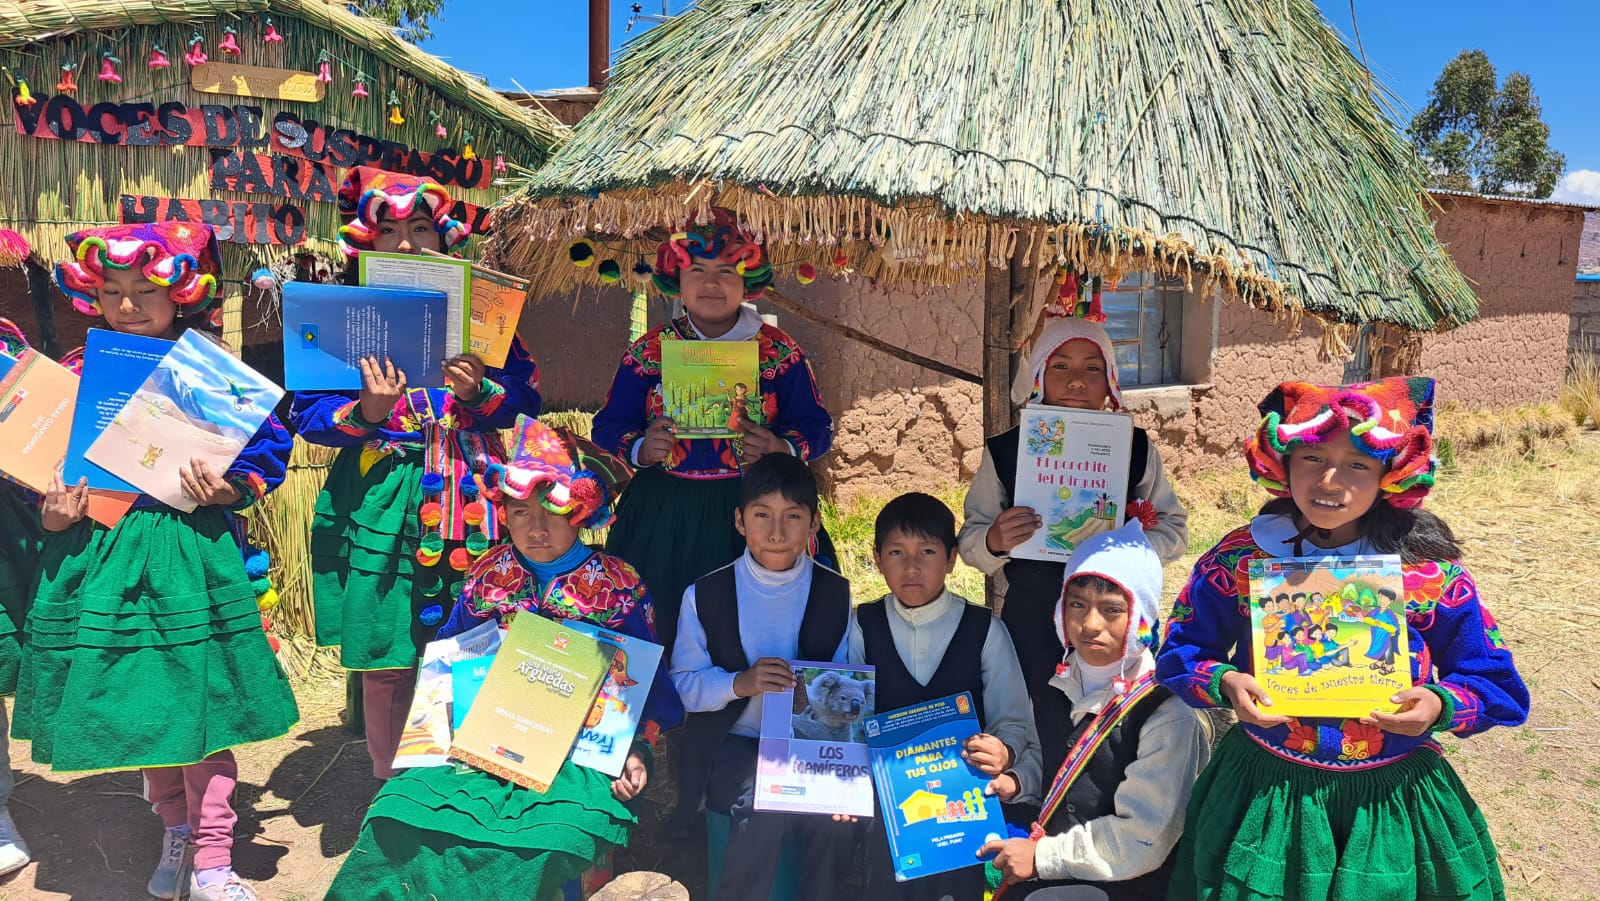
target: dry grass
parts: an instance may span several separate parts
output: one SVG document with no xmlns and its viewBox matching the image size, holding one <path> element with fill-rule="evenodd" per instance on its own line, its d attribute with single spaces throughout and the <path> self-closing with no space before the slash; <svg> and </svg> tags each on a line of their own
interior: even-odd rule
<svg viewBox="0 0 1600 901">
<path fill-rule="evenodd" d="M 1590 342 L 1582 351 L 1571 357 L 1565 382 L 1562 389 L 1561 404 L 1571 415 L 1575 424 L 1580 428 L 1600 429 L 1600 344 Z"/>
</svg>

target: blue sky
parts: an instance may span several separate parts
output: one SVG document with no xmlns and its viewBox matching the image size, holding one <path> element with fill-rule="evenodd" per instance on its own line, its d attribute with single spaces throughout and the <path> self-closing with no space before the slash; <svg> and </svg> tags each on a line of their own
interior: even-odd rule
<svg viewBox="0 0 1600 901">
<path fill-rule="evenodd" d="M 1600 45 L 1595 34 L 1595 0 L 1528 0 L 1512 7 L 1483 0 L 1353 0 L 1365 56 L 1376 73 L 1412 111 L 1421 107 L 1442 66 L 1463 49 L 1483 48 L 1502 75 L 1518 69 L 1529 74 L 1552 130 L 1552 145 L 1567 156 L 1569 174 L 1556 197 L 1600 204 Z M 587 0 L 446 0 L 444 18 L 434 24 L 435 37 L 423 46 L 462 69 L 484 75 L 496 87 L 513 88 L 518 84 L 531 90 L 576 86 L 587 82 Z M 1352 45 L 1351 0 L 1318 0 L 1323 12 Z M 613 47 L 621 45 L 630 13 L 630 0 L 611 0 Z M 662 0 L 638 0 L 646 13 L 659 13 Z M 688 0 L 669 0 L 672 12 L 681 11 Z"/>
</svg>

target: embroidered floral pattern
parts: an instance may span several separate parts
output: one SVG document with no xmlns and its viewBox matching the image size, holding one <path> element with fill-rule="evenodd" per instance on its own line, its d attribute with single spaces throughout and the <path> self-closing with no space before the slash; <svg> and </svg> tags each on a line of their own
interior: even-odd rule
<svg viewBox="0 0 1600 901">
<path fill-rule="evenodd" d="M 1374 757 L 1381 753 L 1384 741 L 1384 733 L 1377 727 L 1362 723 L 1358 720 L 1345 720 L 1342 727 L 1343 739 L 1342 749 L 1339 758 L 1348 761 L 1359 761 Z"/>
<path fill-rule="evenodd" d="M 1318 744 L 1318 729 L 1314 725 L 1310 726 L 1303 724 L 1297 719 L 1291 718 L 1287 724 L 1288 732 L 1284 745 L 1287 749 L 1308 755 L 1315 755 Z"/>
</svg>

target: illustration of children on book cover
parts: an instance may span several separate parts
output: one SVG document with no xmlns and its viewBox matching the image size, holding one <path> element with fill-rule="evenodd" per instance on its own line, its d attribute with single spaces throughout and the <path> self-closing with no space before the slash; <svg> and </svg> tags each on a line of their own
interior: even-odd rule
<svg viewBox="0 0 1600 901">
<path fill-rule="evenodd" d="M 1391 710 L 1390 696 L 1410 685 L 1403 576 L 1397 556 L 1347 559 L 1259 559 L 1250 561 L 1249 577 L 1256 677 L 1274 700 L 1273 712 L 1293 716 L 1364 716 L 1374 709 Z"/>
</svg>

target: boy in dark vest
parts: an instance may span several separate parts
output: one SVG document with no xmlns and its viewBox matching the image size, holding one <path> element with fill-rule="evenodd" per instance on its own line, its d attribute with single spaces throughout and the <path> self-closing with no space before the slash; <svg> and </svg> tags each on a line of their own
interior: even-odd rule
<svg viewBox="0 0 1600 901">
<path fill-rule="evenodd" d="M 1049 718 L 1039 723 L 1047 785 L 1042 808 L 1007 808 L 1008 820 L 1033 823 L 1029 838 L 990 842 L 978 853 L 997 853 L 994 864 L 1006 881 L 1002 901 L 1162 901 L 1166 896 L 1176 844 L 1183 831 L 1186 806 L 1197 775 L 1209 758 L 1209 743 L 1199 716 L 1154 680 L 1154 648 L 1163 566 L 1135 517 L 1125 527 L 1087 540 L 1066 564 L 1068 576 L 1055 615 L 1057 636 L 1068 650 L 1045 692 L 1034 696 L 1035 708 Z"/>
<path fill-rule="evenodd" d="M 970 738 L 963 749 L 966 760 L 993 778 L 987 792 L 1006 802 L 1037 798 L 1041 774 L 1040 748 L 1022 675 L 1008 633 L 985 608 L 948 591 L 944 581 L 955 565 L 957 546 L 954 515 L 940 500 L 923 493 L 907 493 L 888 502 L 875 523 L 874 560 L 890 591 L 884 598 L 859 606 L 850 635 L 850 661 L 876 667 L 875 709 L 885 712 L 962 692 L 970 692 L 983 733 Z M 960 901 L 980 900 L 985 889 L 983 868 L 975 862 L 968 868 L 897 884 L 882 822 L 874 821 L 868 835 L 866 897 L 879 901 L 932 901 L 947 897 Z"/>
<path fill-rule="evenodd" d="M 679 748 L 679 802 L 673 826 L 686 829 L 702 805 L 731 818 L 719 894 L 730 899 L 769 898 L 782 846 L 799 842 L 803 879 L 801 897 L 807 901 L 831 899 L 854 844 L 855 826 L 823 816 L 753 811 L 753 794 L 764 692 L 791 689 L 795 681 L 790 659 L 845 662 L 851 613 L 849 582 L 804 554 L 820 526 L 817 484 L 804 462 L 787 454 L 769 454 L 752 464 L 744 475 L 734 524 L 747 543 L 745 553 L 733 563 L 699 578 L 685 591 L 670 673 L 688 714 Z"/>
<path fill-rule="evenodd" d="M 1010 632 L 1030 695 L 1042 694 L 1064 652 L 1051 627 L 1051 614 L 1062 587 L 1063 563 L 1012 559 L 1007 555 L 1042 526 L 1043 520 L 1032 507 L 1013 506 L 1019 439 L 1017 427 L 987 440 L 984 456 L 964 502 L 964 520 L 959 539 L 962 559 L 994 579 L 994 588 L 1004 599 L 1000 617 Z M 1037 404 L 1097 411 L 1122 409 L 1113 346 L 1104 328 L 1089 319 L 1060 315 L 1060 308 L 1047 312 L 1030 349 L 1027 368 L 1020 368 L 1011 393 L 1016 404 Z M 1143 429 L 1135 429 L 1131 443 L 1127 504 L 1143 499 L 1155 507 L 1156 519 L 1147 536 L 1164 564 L 1174 562 L 1187 551 L 1187 514 L 1168 481 L 1159 453 Z"/>
</svg>

